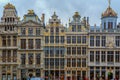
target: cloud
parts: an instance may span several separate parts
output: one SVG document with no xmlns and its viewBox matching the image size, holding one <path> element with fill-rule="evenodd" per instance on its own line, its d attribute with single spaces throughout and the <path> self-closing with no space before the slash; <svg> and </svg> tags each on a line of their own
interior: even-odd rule
<svg viewBox="0 0 120 80">
<path fill-rule="evenodd" d="M 9 2 L 15 5 L 18 12 L 18 14 L 22 19 L 25 13 L 26 14 L 28 9 L 34 9 L 35 12 L 40 18 L 42 13 L 45 13 L 46 21 L 47 23 L 48 21 L 48 20 L 52 15 L 55 10 L 57 14 L 64 24 L 68 23 L 69 16 L 72 20 L 72 17 L 75 11 L 78 11 L 82 17 L 86 16 L 90 17 L 90 25 L 94 25 L 96 23 L 98 25 L 100 25 L 101 21 L 101 15 L 103 11 L 105 11 L 108 5 L 108 4 L 107 0 L 0 0 L 0 11 L 3 11 L 3 8 L 2 7 Z M 112 0 L 111 5 L 114 10 L 119 14 L 120 14 L 120 11 L 119 6 L 120 0 L 114 0 L 114 1 Z M 2 15 L 2 13 L 0 13 L 0 18 Z M 118 20 L 120 20 L 119 17 Z"/>
</svg>

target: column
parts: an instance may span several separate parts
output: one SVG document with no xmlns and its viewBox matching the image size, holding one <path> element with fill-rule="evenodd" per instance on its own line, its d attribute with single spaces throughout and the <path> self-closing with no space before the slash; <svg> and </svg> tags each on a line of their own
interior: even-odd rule
<svg viewBox="0 0 120 80">
<path fill-rule="evenodd" d="M 13 46 L 13 36 L 10 37 L 11 41 L 11 46 Z"/>
<path fill-rule="evenodd" d="M 106 73 L 105 78 L 107 79 L 108 78 L 108 74 L 107 67 L 106 68 Z"/>
<path fill-rule="evenodd" d="M 2 66 L 0 66 L 0 80 L 2 80 Z"/>
<path fill-rule="evenodd" d="M 113 80 L 115 77 L 115 67 L 113 67 Z"/>
<path fill-rule="evenodd" d="M 11 79 L 13 79 L 13 66 L 10 67 L 11 71 L 10 69 L 11 73 Z"/>
<path fill-rule="evenodd" d="M 94 66 L 94 80 L 96 80 L 96 70 Z"/>
<path fill-rule="evenodd" d="M 88 70 L 88 79 L 90 80 L 90 67 Z"/>
</svg>

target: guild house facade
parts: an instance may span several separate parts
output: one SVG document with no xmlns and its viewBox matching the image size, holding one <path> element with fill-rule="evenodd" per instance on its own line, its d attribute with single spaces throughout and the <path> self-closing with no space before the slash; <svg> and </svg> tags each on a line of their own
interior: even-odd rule
<svg viewBox="0 0 120 80">
<path fill-rule="evenodd" d="M 25 80 L 30 77 L 40 77 L 45 79 L 46 80 L 99 80 L 103 79 L 104 80 L 108 79 L 109 80 L 115 78 L 116 80 L 120 79 L 120 25 L 117 21 L 118 15 L 112 8 L 110 4 L 110 2 L 107 8 L 101 15 L 101 24 L 100 26 L 94 25 L 95 26 L 90 26 L 89 19 L 89 17 L 83 17 L 78 13 L 80 12 L 75 12 L 72 17 L 72 19 L 69 19 L 68 28 L 66 24 L 65 26 L 61 23 L 61 19 L 58 16 L 56 12 L 55 11 L 49 20 L 47 20 L 48 24 L 45 24 L 45 14 L 41 14 L 41 18 L 36 14 L 35 14 L 34 10 L 28 10 L 28 13 L 25 14 L 22 19 L 20 19 L 17 13 L 17 11 L 14 5 L 9 3 L 4 6 L 3 14 L 1 18 L 0 25 L 0 80 Z"/>
</svg>

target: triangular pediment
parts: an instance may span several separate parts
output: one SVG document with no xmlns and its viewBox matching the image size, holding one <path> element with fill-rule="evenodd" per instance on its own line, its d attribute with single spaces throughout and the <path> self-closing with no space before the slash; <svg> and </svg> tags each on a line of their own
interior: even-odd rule
<svg viewBox="0 0 120 80">
<path fill-rule="evenodd" d="M 21 23 L 21 26 L 41 26 L 41 24 L 33 21 L 31 20 Z"/>
</svg>

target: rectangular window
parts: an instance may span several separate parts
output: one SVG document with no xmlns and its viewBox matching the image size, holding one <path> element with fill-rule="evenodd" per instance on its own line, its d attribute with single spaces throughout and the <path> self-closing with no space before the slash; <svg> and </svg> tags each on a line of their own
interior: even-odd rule
<svg viewBox="0 0 120 80">
<path fill-rule="evenodd" d="M 28 62 L 30 65 L 33 64 L 33 53 L 29 53 L 28 56 Z"/>
<path fill-rule="evenodd" d="M 28 39 L 28 47 L 29 49 L 33 49 L 33 39 Z"/>
<path fill-rule="evenodd" d="M 82 36 L 82 43 L 85 44 L 86 44 L 86 36 Z"/>
<path fill-rule="evenodd" d="M 56 36 L 56 40 L 55 38 L 57 44 L 58 42 L 59 44 L 59 36 Z"/>
<path fill-rule="evenodd" d="M 71 47 L 67 47 L 67 55 L 71 55 Z"/>
<path fill-rule="evenodd" d="M 118 48 L 120 45 L 120 36 L 116 36 L 115 39 L 115 43 Z"/>
<path fill-rule="evenodd" d="M 72 43 L 76 43 L 76 36 L 72 36 Z"/>
<path fill-rule="evenodd" d="M 5 49 L 4 51 L 3 49 L 2 54 L 2 62 L 6 62 L 6 54 L 7 54 Z"/>
<path fill-rule="evenodd" d="M 106 60 L 106 56 L 105 51 L 102 51 L 101 54 L 101 62 L 105 62 Z"/>
<path fill-rule="evenodd" d="M 113 22 L 108 22 L 108 29 L 113 29 Z"/>
<path fill-rule="evenodd" d="M 40 34 L 40 28 L 36 28 L 36 35 L 39 36 Z"/>
<path fill-rule="evenodd" d="M 40 65 L 40 53 L 37 53 L 36 56 L 36 64 L 39 65 Z"/>
<path fill-rule="evenodd" d="M 79 57 L 77 60 L 77 67 L 81 67 L 81 59 Z"/>
<path fill-rule="evenodd" d="M 13 50 L 13 62 L 17 62 L 17 50 Z"/>
<path fill-rule="evenodd" d="M 71 36 L 67 36 L 67 43 L 71 43 Z"/>
<path fill-rule="evenodd" d="M 7 39 L 8 46 L 11 46 L 11 36 L 8 36 Z"/>
<path fill-rule="evenodd" d="M 102 47 L 105 47 L 106 45 L 106 36 L 102 36 Z"/>
<path fill-rule="evenodd" d="M 94 62 L 94 51 L 90 51 L 90 62 Z"/>
<path fill-rule="evenodd" d="M 84 57 L 82 60 L 82 67 L 86 67 L 86 59 Z"/>
<path fill-rule="evenodd" d="M 82 55 L 86 55 L 86 47 L 82 47 Z"/>
<path fill-rule="evenodd" d="M 116 51 L 115 54 L 115 62 L 119 63 L 120 61 L 120 52 L 118 51 Z"/>
<path fill-rule="evenodd" d="M 81 47 L 77 47 L 77 55 L 81 55 Z"/>
<path fill-rule="evenodd" d="M 28 28 L 28 35 L 33 35 L 33 28 Z"/>
<path fill-rule="evenodd" d="M 35 40 L 36 42 L 36 49 L 40 49 L 41 47 L 41 39 L 37 39 Z"/>
<path fill-rule="evenodd" d="M 21 35 L 25 35 L 26 33 L 26 28 L 21 28 Z"/>
<path fill-rule="evenodd" d="M 64 43 L 64 36 L 61 36 L 61 43 Z"/>
<path fill-rule="evenodd" d="M 94 36 L 90 36 L 90 46 L 94 46 Z"/>
<path fill-rule="evenodd" d="M 67 67 L 71 67 L 71 59 L 68 58 L 67 61 Z"/>
<path fill-rule="evenodd" d="M 6 46 L 6 36 L 2 36 L 2 46 Z"/>
<path fill-rule="evenodd" d="M 113 58 L 114 54 L 113 53 L 115 52 L 112 51 L 108 51 L 107 54 L 107 62 L 111 64 L 112 63 L 114 62 L 114 56 Z"/>
<path fill-rule="evenodd" d="M 21 64 L 24 65 L 25 65 L 26 61 L 26 54 L 21 54 Z"/>
<path fill-rule="evenodd" d="M 7 59 L 8 62 L 11 62 L 11 50 L 8 50 Z"/>
<path fill-rule="evenodd" d="M 96 51 L 96 63 L 100 63 L 100 51 Z"/>
<path fill-rule="evenodd" d="M 72 59 L 72 67 L 76 67 L 76 59 Z"/>
<path fill-rule="evenodd" d="M 26 39 L 21 39 L 21 49 L 26 49 Z"/>
<path fill-rule="evenodd" d="M 49 43 L 49 37 L 47 36 L 45 36 L 45 43 Z"/>
<path fill-rule="evenodd" d="M 77 36 L 77 43 L 81 43 L 81 36 Z"/>
<path fill-rule="evenodd" d="M 13 36 L 13 46 L 17 46 L 17 37 L 15 36 Z"/>
<path fill-rule="evenodd" d="M 76 55 L 76 47 L 72 47 L 72 55 Z"/>
<path fill-rule="evenodd" d="M 96 46 L 100 46 L 100 36 L 96 36 Z"/>
<path fill-rule="evenodd" d="M 50 43 L 54 43 L 54 36 L 50 36 Z"/>
</svg>

